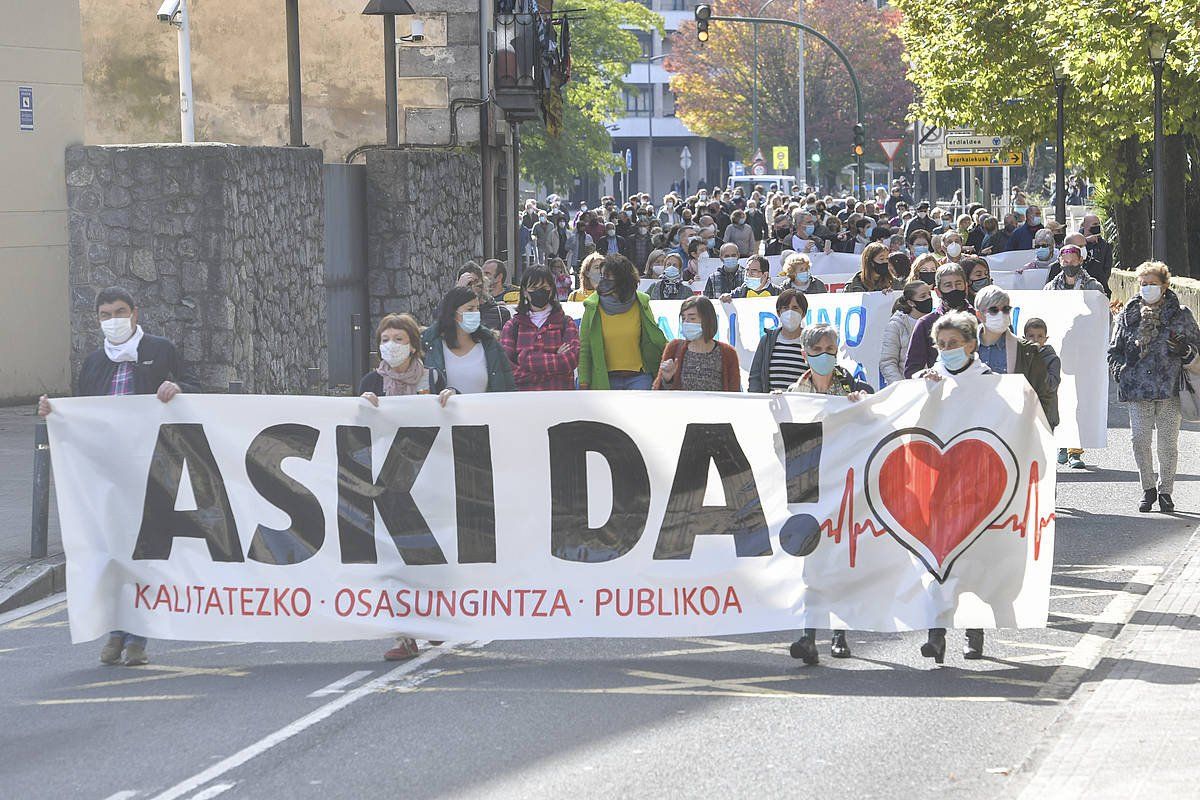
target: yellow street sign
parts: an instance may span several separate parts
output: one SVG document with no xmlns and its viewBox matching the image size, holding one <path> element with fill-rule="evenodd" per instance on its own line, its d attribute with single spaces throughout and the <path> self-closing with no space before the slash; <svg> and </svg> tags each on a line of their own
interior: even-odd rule
<svg viewBox="0 0 1200 800">
<path fill-rule="evenodd" d="M 1023 153 L 1019 152 L 948 152 L 946 155 L 948 167 L 975 167 L 998 166 L 1023 166 Z"/>
<path fill-rule="evenodd" d="M 789 169 L 789 148 L 786 146 L 777 146 L 772 148 L 773 160 L 773 167 L 777 172 Z"/>
</svg>

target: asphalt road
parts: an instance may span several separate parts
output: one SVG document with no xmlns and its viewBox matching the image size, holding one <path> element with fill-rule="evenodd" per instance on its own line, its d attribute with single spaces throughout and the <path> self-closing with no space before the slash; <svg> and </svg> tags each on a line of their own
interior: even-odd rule
<svg viewBox="0 0 1200 800">
<path fill-rule="evenodd" d="M 18 798 L 229 798 L 801 796 L 988 798 L 1014 795 L 1080 683 L 1094 678 L 1105 647 L 1200 522 L 1198 515 L 1136 514 L 1138 488 L 1121 409 L 1113 407 L 1109 449 L 1087 456 L 1097 466 L 1083 472 L 1060 469 L 1051 624 L 1047 629 L 989 632 L 986 660 L 964 663 L 959 655 L 962 633 L 952 632 L 945 667 L 935 669 L 917 653 L 922 634 L 850 634 L 854 659 L 833 661 L 824 638 L 821 665 L 807 668 L 787 657 L 788 634 L 658 640 L 583 640 L 446 644 L 400 666 L 381 661 L 386 642 L 330 644 L 211 644 L 151 642 L 151 664 L 141 668 L 103 667 L 96 661 L 99 644 L 69 645 L 62 599 L 0 619 L 0 796 Z M 1181 510 L 1200 509 L 1200 431 L 1185 433 L 1177 502 Z"/>
</svg>

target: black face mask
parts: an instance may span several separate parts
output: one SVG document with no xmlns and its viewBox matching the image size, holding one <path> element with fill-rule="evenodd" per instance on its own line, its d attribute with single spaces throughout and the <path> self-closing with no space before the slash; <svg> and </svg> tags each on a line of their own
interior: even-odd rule
<svg viewBox="0 0 1200 800">
<path fill-rule="evenodd" d="M 927 314 L 931 312 L 933 307 L 933 301 L 932 297 L 930 297 L 920 301 L 911 301 L 914 308 L 924 314 Z"/>
<path fill-rule="evenodd" d="M 965 290 L 954 290 L 940 293 L 941 298 L 950 308 L 957 309 L 962 309 L 966 307 L 967 296 Z"/>
<path fill-rule="evenodd" d="M 787 237 L 791 232 L 790 228 L 779 228 L 775 229 L 775 239 L 783 239 Z"/>
<path fill-rule="evenodd" d="M 919 277 L 923 282 L 932 287 L 934 284 L 936 273 L 934 272 L 923 272 L 919 273 Z"/>
<path fill-rule="evenodd" d="M 878 263 L 872 262 L 872 269 L 878 276 L 883 277 L 889 275 L 889 265 L 886 263 Z"/>
<path fill-rule="evenodd" d="M 1088 235 L 1099 235 L 1101 232 L 1101 228 L 1098 224 L 1088 229 Z"/>
<path fill-rule="evenodd" d="M 549 303 L 550 297 L 550 291 L 546 289 L 536 289 L 528 292 L 528 297 L 531 307 L 540 309 L 545 307 Z"/>
</svg>

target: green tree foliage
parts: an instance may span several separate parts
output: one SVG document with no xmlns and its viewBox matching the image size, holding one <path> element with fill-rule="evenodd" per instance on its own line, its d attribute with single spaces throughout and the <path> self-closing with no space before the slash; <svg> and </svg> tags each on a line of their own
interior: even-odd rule
<svg viewBox="0 0 1200 800">
<path fill-rule="evenodd" d="M 1181 156 L 1190 149 L 1194 165 L 1200 123 L 1200 0 L 1064 0 L 1049 4 L 1000 0 L 946 0 L 935 5 L 919 0 L 894 0 L 893 5 L 905 14 L 900 31 L 910 62 L 909 77 L 919 90 L 912 115 L 936 124 L 972 126 L 984 132 L 1014 135 L 1029 147 L 1053 139 L 1056 126 L 1054 72 L 1057 65 L 1066 69 L 1066 159 L 1100 186 L 1109 213 L 1123 228 L 1142 226 L 1151 189 L 1148 159 L 1153 138 L 1152 74 L 1148 58 L 1148 30 L 1157 23 L 1172 36 L 1165 73 L 1164 134 L 1183 137 L 1191 147 L 1175 148 Z M 1166 174 L 1180 192 L 1188 169 L 1185 158 Z M 1145 256 L 1140 244 L 1122 256 L 1127 265 Z M 1130 241 L 1145 239 L 1141 231 L 1129 230 Z"/>
<path fill-rule="evenodd" d="M 610 135 L 604 124 L 624 113 L 623 80 L 633 62 L 641 58 L 641 49 L 634 32 L 621 26 L 644 30 L 661 30 L 661 18 L 640 3 L 603 0 L 572 0 L 554 8 L 556 12 L 572 11 L 570 33 L 571 78 L 565 89 L 562 135 L 556 137 L 549 134 L 541 121 L 521 125 L 521 170 L 526 179 L 558 191 L 567 191 L 576 177 L 614 171 L 619 163 L 618 156 L 612 152 Z"/>
<path fill-rule="evenodd" d="M 681 27 L 674 38 L 673 51 L 665 66 L 674 73 L 671 86 L 677 94 L 676 112 L 692 130 L 732 143 L 747 162 L 752 156 L 753 26 L 747 23 L 711 23 L 708 43 L 697 41 L 694 22 Z M 806 0 L 805 23 L 831 38 L 847 53 L 861 84 L 868 136 L 866 159 L 883 160 L 883 153 L 874 142 L 886 135 L 903 134 L 913 93 L 901 60 L 903 45 L 897 33 L 899 14 L 891 9 L 877 10 L 873 4 L 843 0 Z M 806 147 L 815 138 L 822 140 L 822 174 L 830 178 L 851 161 L 852 127 L 856 120 L 853 88 L 845 68 L 831 48 L 813 36 L 806 37 Z M 763 25 L 759 26 L 759 113 L 760 145 L 769 163 L 771 146 L 787 145 L 795 158 L 798 126 L 797 65 L 797 29 Z M 755 16 L 764 0 L 724 0 L 714 11 L 724 16 Z M 797 20 L 796 0 L 775 0 L 761 16 Z"/>
</svg>

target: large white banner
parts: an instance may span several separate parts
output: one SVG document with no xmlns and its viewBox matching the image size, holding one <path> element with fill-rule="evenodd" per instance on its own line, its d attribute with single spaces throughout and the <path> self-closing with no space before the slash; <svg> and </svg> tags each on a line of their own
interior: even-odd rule
<svg viewBox="0 0 1200 800">
<path fill-rule="evenodd" d="M 1058 392 L 1060 423 L 1053 434 L 1060 447 L 1102 448 L 1106 446 L 1108 399 L 1107 351 L 1110 316 L 1107 297 L 1096 291 L 1037 291 L 1011 291 L 1013 330 L 1020 336 L 1026 321 L 1034 316 L 1047 322 L 1049 341 L 1062 360 L 1062 380 Z M 861 379 L 878 388 L 883 386 L 879 365 L 884 330 L 897 295 L 893 293 L 834 293 L 807 296 L 810 305 L 805 324 L 830 323 L 841 332 L 840 361 Z M 714 303 L 718 316 L 718 338 L 737 349 L 746 389 L 755 350 L 764 331 L 779 326 L 773 297 Z M 651 308 L 668 339 L 679 338 L 679 301 L 651 301 Z M 563 303 L 564 310 L 579 322 L 582 318 L 583 304 Z"/>
<path fill-rule="evenodd" d="M 1042 290 L 1048 279 L 1048 269 L 1029 269 L 1022 273 L 1012 272 L 991 272 L 991 278 L 996 285 L 1007 290 Z M 827 287 L 830 292 L 840 292 L 851 281 L 855 273 L 827 273 L 821 275 L 820 279 Z M 698 279 L 688 284 L 694 294 L 703 294 L 707 280 Z M 641 279 L 639 283 L 639 290 L 648 294 L 658 281 L 651 279 Z M 777 278 L 772 282 L 779 287 L 783 282 Z M 777 269 L 772 275 L 778 275 Z"/>
<path fill-rule="evenodd" d="M 164 405 L 151 396 L 56 400 L 49 428 L 67 567 L 71 634 L 76 643 L 120 629 L 156 638 L 222 641 L 294 641 L 378 638 L 400 634 L 436 639 L 715 635 L 815 627 L 890 631 L 931 627 L 1044 626 L 1053 554 L 1054 452 L 1036 397 L 1019 376 L 983 376 L 961 383 L 905 382 L 855 405 L 845 398 L 654 392 L 505 393 L 454 397 L 445 409 L 432 396 L 385 398 L 378 409 L 357 398 L 181 396 Z"/>
</svg>

